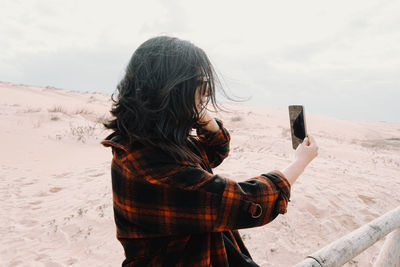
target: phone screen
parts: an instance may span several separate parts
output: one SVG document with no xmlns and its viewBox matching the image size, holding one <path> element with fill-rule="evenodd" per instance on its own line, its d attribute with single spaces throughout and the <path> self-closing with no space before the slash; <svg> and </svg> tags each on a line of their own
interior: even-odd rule
<svg viewBox="0 0 400 267">
<path fill-rule="evenodd" d="M 305 137 L 307 136 L 305 120 L 304 107 L 301 105 L 290 105 L 289 108 L 289 114 L 291 130 L 292 143 L 293 149 L 296 149 L 300 143 L 302 143 Z"/>
</svg>

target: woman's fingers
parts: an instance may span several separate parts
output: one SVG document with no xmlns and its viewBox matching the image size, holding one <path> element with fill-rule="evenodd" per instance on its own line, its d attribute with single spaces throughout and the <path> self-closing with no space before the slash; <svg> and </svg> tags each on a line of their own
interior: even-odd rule
<svg viewBox="0 0 400 267">
<path fill-rule="evenodd" d="M 303 142 L 307 147 L 309 144 L 309 140 L 308 136 L 304 138 Z"/>
<path fill-rule="evenodd" d="M 314 137 L 310 136 L 308 136 L 309 144 L 314 146 L 318 147 L 318 146 Z"/>
</svg>

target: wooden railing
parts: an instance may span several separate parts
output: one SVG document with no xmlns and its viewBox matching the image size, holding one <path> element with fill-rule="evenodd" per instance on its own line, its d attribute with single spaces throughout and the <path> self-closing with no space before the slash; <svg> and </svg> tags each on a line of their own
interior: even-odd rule
<svg viewBox="0 0 400 267">
<path fill-rule="evenodd" d="M 390 211 L 378 218 L 366 224 L 343 237 L 335 241 L 316 252 L 306 257 L 306 259 L 294 266 L 301 267 L 341 266 L 371 246 L 376 242 L 387 235 L 388 235 L 378 257 L 373 267 L 392 266 L 400 267 L 400 206 L 395 209 Z"/>
</svg>

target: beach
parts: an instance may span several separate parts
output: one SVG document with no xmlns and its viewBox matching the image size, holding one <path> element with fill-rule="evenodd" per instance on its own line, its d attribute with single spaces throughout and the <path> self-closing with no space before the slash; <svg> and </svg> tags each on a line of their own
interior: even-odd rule
<svg viewBox="0 0 400 267">
<path fill-rule="evenodd" d="M 112 206 L 111 176 L 110 169 L 112 155 L 110 148 L 103 147 L 100 143 L 110 132 L 101 125 L 108 118 L 112 102 L 108 94 L 80 92 L 52 87 L 40 87 L 0 82 L 0 121 L 3 126 L 0 135 L 2 150 L 1 156 L 0 231 L 2 238 L 0 249 L 0 266 L 120 266 L 124 258 L 123 249 L 116 237 Z M 280 215 L 272 222 L 261 227 L 240 230 L 241 235 L 255 262 L 262 266 L 291 266 L 299 262 L 312 253 L 400 205 L 400 123 L 354 121 L 332 118 L 316 114 L 306 113 L 308 133 L 314 136 L 319 146 L 319 155 L 307 168 L 292 187 L 291 197 L 286 214 Z M 221 103 L 230 112 L 221 112 L 214 115 L 223 121 L 231 136 L 230 155 L 221 165 L 214 169 L 214 173 L 239 182 L 273 170 L 282 170 L 294 159 L 287 110 L 278 110 L 235 104 Z M 344 266 L 372 266 L 383 244 L 383 238 Z"/>
</svg>

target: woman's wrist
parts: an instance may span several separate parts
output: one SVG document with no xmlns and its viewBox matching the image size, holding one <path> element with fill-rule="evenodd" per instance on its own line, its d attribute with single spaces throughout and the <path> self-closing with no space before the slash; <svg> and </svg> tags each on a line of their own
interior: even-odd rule
<svg viewBox="0 0 400 267">
<path fill-rule="evenodd" d="M 289 181 L 290 185 L 293 185 L 294 183 L 301 174 L 302 174 L 305 169 L 307 165 L 305 162 L 297 159 L 287 166 L 282 172 L 285 176 L 288 181 Z"/>
</svg>

